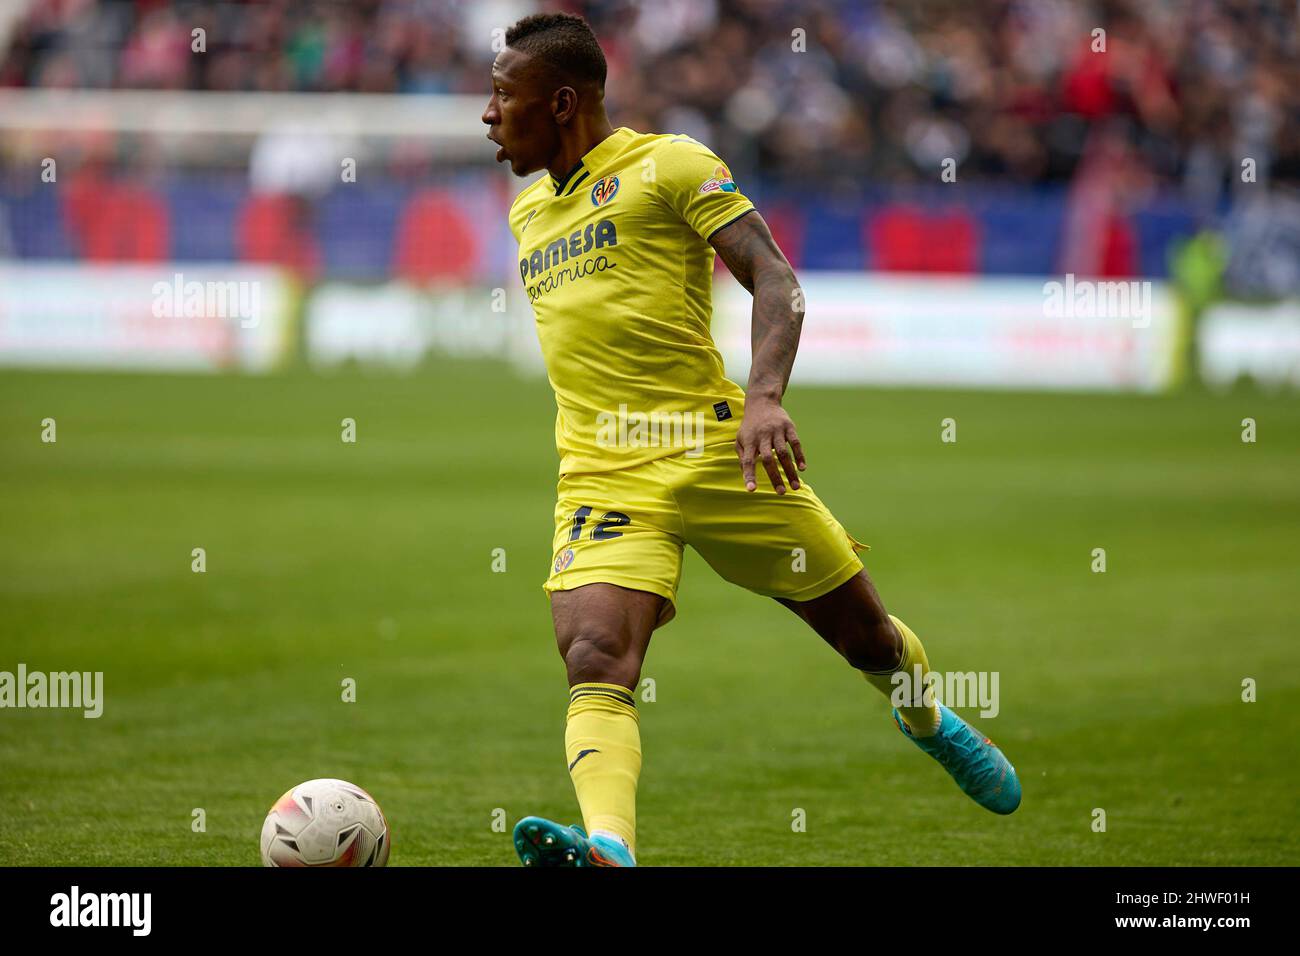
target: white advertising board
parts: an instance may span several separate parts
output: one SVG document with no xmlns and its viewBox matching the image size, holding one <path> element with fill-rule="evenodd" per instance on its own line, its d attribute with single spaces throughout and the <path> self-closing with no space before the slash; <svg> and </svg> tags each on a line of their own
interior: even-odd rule
<svg viewBox="0 0 1300 956">
<path fill-rule="evenodd" d="M 125 264 L 57 263 L 11 260 L 0 262 L 0 366 L 88 367 L 182 371 L 216 371 L 224 368 L 263 373 L 277 366 L 291 350 L 292 285 L 278 270 L 263 266 L 195 263 Z"/>
<path fill-rule="evenodd" d="M 1055 281 L 1038 278 L 963 277 L 805 272 L 799 276 L 806 309 L 792 382 L 804 384 L 1153 391 L 1169 388 L 1175 380 L 1179 321 L 1175 297 L 1165 284 L 1145 281 L 1126 283 L 1087 282 L 1068 276 Z M 731 378 L 743 384 L 749 371 L 752 298 L 726 276 L 716 287 L 713 331 Z"/>
</svg>

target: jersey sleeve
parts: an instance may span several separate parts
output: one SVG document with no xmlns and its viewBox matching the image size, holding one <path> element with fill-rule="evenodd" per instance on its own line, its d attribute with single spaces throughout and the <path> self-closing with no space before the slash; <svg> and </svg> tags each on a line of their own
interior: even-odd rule
<svg viewBox="0 0 1300 956">
<path fill-rule="evenodd" d="M 660 193 L 667 204 L 698 234 L 707 241 L 712 234 L 755 208 L 752 202 L 740 192 L 728 168 L 717 155 L 696 140 L 683 136 L 668 139 L 656 153 L 656 177 Z"/>
</svg>

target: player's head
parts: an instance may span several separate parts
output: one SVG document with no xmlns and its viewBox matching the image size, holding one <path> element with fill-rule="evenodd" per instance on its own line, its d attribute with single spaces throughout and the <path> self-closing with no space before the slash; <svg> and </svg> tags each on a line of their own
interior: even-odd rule
<svg viewBox="0 0 1300 956">
<path fill-rule="evenodd" d="M 547 166 L 560 149 L 563 135 L 587 118 L 603 119 L 606 61 L 597 40 L 583 17 L 557 12 L 524 17 L 506 31 L 506 47 L 498 54 L 492 68 L 492 96 L 481 119 L 491 127 L 488 137 L 501 147 L 497 161 L 508 159 L 513 173 L 522 177 Z"/>
</svg>

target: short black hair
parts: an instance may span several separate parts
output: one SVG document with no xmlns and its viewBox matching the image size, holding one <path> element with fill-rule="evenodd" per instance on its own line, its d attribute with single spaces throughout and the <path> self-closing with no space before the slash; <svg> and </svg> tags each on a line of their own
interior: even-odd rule
<svg viewBox="0 0 1300 956">
<path fill-rule="evenodd" d="M 581 16 L 564 13 L 542 13 L 524 17 L 507 30 L 505 38 L 507 46 L 535 57 L 552 68 L 562 79 L 584 83 L 593 83 L 603 90 L 607 73 L 607 64 L 602 50 L 587 21 Z"/>
</svg>

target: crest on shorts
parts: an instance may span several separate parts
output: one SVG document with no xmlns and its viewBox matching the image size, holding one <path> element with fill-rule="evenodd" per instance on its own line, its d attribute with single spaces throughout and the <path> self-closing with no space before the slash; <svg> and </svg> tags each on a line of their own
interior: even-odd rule
<svg viewBox="0 0 1300 956">
<path fill-rule="evenodd" d="M 574 553 L 572 548 L 567 548 L 556 557 L 554 564 L 554 571 L 558 573 L 564 571 L 573 563 L 574 557 Z"/>
</svg>

